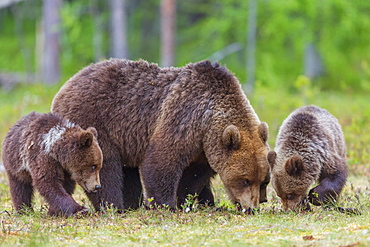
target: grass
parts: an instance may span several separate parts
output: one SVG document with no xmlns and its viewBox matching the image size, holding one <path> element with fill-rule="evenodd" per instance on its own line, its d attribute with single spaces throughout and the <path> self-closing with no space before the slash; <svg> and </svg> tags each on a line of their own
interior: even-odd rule
<svg viewBox="0 0 370 247">
<path fill-rule="evenodd" d="M 223 206 L 226 210 L 216 210 L 216 208 L 204 208 L 192 207 L 190 211 L 186 210 L 174 212 L 164 210 L 149 210 L 141 209 L 123 214 L 117 214 L 112 210 L 82 218 L 53 218 L 46 216 L 47 206 L 40 197 L 36 194 L 35 212 L 24 215 L 18 215 L 13 211 L 5 173 L 0 171 L 0 246 L 151 246 L 155 245 L 164 246 L 370 246 L 370 149 L 369 145 L 370 141 L 370 107 L 368 103 L 368 96 L 359 94 L 324 93 L 311 87 L 298 89 L 295 93 L 266 89 L 257 85 L 256 92 L 249 98 L 260 119 L 270 125 L 270 145 L 273 149 L 277 130 L 284 118 L 294 109 L 305 104 L 315 104 L 327 109 L 340 120 L 345 135 L 348 149 L 348 160 L 350 175 L 339 202 L 340 206 L 360 209 L 362 215 L 351 215 L 332 210 L 326 210 L 321 207 L 314 207 L 312 212 L 300 213 L 282 212 L 280 202 L 271 186 L 268 187 L 268 203 L 263 204 L 259 213 L 251 216 L 236 212 L 230 204 L 219 178 L 213 180 L 213 188 L 218 206 Z M 20 86 L 10 92 L 0 92 L 0 140 L 3 139 L 9 127 L 15 123 L 19 118 L 33 110 L 41 112 L 49 111 L 52 98 L 61 85 L 49 87 L 36 84 Z M 74 196 L 79 203 L 90 207 L 89 202 L 79 187 Z"/>
<path fill-rule="evenodd" d="M 308 213 L 286 213 L 281 211 L 279 201 L 269 187 L 269 202 L 263 205 L 259 214 L 251 216 L 240 213 L 232 209 L 221 211 L 211 208 L 194 208 L 190 212 L 180 211 L 174 213 L 166 210 L 150 210 L 141 209 L 123 214 L 116 214 L 113 210 L 109 210 L 100 215 L 96 214 L 83 218 L 51 218 L 46 216 L 46 207 L 39 201 L 35 212 L 28 215 L 19 216 L 12 212 L 8 192 L 2 188 L 2 207 L 0 215 L 0 246 L 144 246 L 244 246 L 248 245 L 257 246 L 370 246 L 369 199 L 369 180 L 366 187 L 361 185 L 347 186 L 342 196 L 341 205 L 347 207 L 356 207 L 362 211 L 362 215 L 347 215 L 337 211 L 325 210 L 320 207 L 315 207 L 313 211 Z M 224 195 L 222 186 L 217 178 L 214 184 L 216 194 Z M 81 203 L 86 203 L 80 190 L 75 198 Z M 3 183 L 6 177 L 2 175 L 1 180 Z M 356 181 L 355 177 L 349 180 Z"/>
</svg>

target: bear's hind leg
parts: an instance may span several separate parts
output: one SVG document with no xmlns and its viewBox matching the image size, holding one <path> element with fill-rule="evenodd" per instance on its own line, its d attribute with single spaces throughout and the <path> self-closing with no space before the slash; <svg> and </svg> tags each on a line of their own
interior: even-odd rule
<svg viewBox="0 0 370 247">
<path fill-rule="evenodd" d="M 32 210 L 32 206 L 31 204 L 33 197 L 34 190 L 33 189 L 32 182 L 30 181 L 25 181 L 21 180 L 14 176 L 10 174 L 8 174 L 9 184 L 12 201 L 16 211 L 19 213 L 21 213 L 28 210 Z"/>
</svg>

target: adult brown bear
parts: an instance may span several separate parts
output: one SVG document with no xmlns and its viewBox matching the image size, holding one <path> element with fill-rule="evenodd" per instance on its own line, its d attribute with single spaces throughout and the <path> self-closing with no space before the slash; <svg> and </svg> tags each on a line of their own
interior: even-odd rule
<svg viewBox="0 0 370 247">
<path fill-rule="evenodd" d="M 87 193 L 97 211 L 102 205 L 112 204 L 121 209 L 138 207 L 142 183 L 144 204 L 155 203 L 159 205 L 167 205 L 172 208 L 184 202 L 186 194 L 198 194 L 201 201 L 212 204 L 214 201 L 210 186 L 210 178 L 218 172 L 233 203 L 240 203 L 245 209 L 258 208 L 260 200 L 265 201 L 265 187 L 269 180 L 269 167 L 267 159 L 268 146 L 266 142 L 268 137 L 267 124 L 261 122 L 246 98 L 236 77 L 225 68 L 207 61 L 189 64 L 181 68 L 162 68 L 142 60 L 135 61 L 111 59 L 85 67 L 69 80 L 60 90 L 53 100 L 52 111 L 66 117 L 82 126 L 95 126 L 99 133 L 99 142 L 103 152 L 104 159 L 101 174 L 102 189 L 96 194 Z M 260 188 L 264 196 L 260 199 Z"/>
</svg>

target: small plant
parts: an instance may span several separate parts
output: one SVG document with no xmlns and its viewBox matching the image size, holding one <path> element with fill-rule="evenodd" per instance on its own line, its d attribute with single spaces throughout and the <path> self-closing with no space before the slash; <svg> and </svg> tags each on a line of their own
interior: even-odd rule
<svg viewBox="0 0 370 247">
<path fill-rule="evenodd" d="M 191 211 L 193 211 L 197 209 L 198 205 L 197 203 L 198 195 L 195 193 L 194 195 L 190 194 L 189 193 L 185 199 L 185 203 L 181 205 L 182 210 L 187 213 Z"/>
</svg>

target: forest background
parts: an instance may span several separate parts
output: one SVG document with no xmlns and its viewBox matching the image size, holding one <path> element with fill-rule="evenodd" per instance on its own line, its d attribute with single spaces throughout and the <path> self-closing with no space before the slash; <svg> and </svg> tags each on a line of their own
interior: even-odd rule
<svg viewBox="0 0 370 247">
<path fill-rule="evenodd" d="M 182 66 L 205 59 L 216 61 L 225 66 L 237 76 L 260 119 L 268 123 L 270 131 L 269 144 L 273 148 L 279 126 L 291 111 L 303 105 L 314 104 L 329 110 L 341 122 L 346 140 L 350 175 L 339 205 L 359 209 L 363 215 L 350 215 L 317 207 L 307 214 L 283 213 L 279 201 L 270 184 L 268 188 L 269 202 L 261 206 L 261 213 L 251 217 L 235 212 L 227 198 L 221 182 L 217 178 L 213 183 L 217 206 L 227 208 L 226 212 L 192 207 L 189 215 L 187 210 L 177 212 L 137 210 L 119 216 L 112 211 L 82 219 L 55 219 L 45 217 L 47 206 L 38 196 L 34 214 L 19 217 L 13 211 L 5 173 L 0 171 L 0 246 L 47 246 L 88 245 L 133 246 L 150 244 L 192 246 L 211 245 L 216 246 L 249 245 L 274 246 L 370 246 L 370 146 L 370 101 L 370 1 L 324 0 L 222 0 L 185 1 L 163 0 L 69 0 L 0 0 L 0 143 L 10 127 L 21 117 L 32 111 L 48 112 L 54 95 L 65 81 L 88 64 L 113 57 L 146 60 L 164 66 Z M 80 204 L 90 205 L 79 188 L 75 197 Z"/>
<path fill-rule="evenodd" d="M 271 0 L 253 0 L 249 1 L 233 0 L 216 1 L 212 0 L 195 1 L 154 0 L 116 1 L 80 0 L 68 1 L 56 0 L 44 1 L 52 6 L 45 7 L 42 0 L 26 0 L 0 9 L 0 73 L 27 73 L 29 78 L 42 74 L 42 65 L 46 47 L 50 42 L 45 45 L 45 29 L 42 24 L 42 20 L 48 17 L 45 13 L 52 13 L 53 18 L 46 20 L 45 24 L 54 25 L 50 29 L 58 32 L 59 38 L 53 48 L 60 54 L 58 60 L 61 73 L 58 81 L 64 81 L 83 67 L 93 62 L 112 57 L 122 57 L 134 60 L 141 58 L 165 66 L 183 66 L 188 63 L 208 59 L 226 65 L 239 79 L 243 85 L 247 80 L 247 70 L 254 74 L 255 80 L 250 82 L 273 88 L 295 89 L 300 74 L 308 77 L 314 85 L 324 90 L 338 90 L 350 93 L 354 91 L 370 91 L 370 17 L 370 2 L 363 0 L 356 1 L 336 0 L 289 0 L 285 1 Z M 161 48 L 173 46 L 170 62 L 163 61 L 165 49 Z M 166 46 L 164 35 L 171 32 L 170 41 Z M 169 15 L 171 20 L 162 25 L 160 21 Z M 2 0 L 1 2 L 18 2 L 19 0 Z M 54 20 L 59 12 L 60 17 L 59 22 Z M 255 65 L 247 64 L 253 58 Z M 117 50 L 116 46 L 121 47 L 121 51 Z"/>
</svg>

